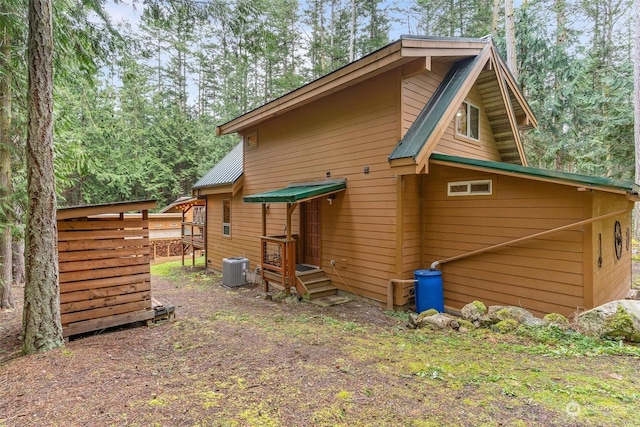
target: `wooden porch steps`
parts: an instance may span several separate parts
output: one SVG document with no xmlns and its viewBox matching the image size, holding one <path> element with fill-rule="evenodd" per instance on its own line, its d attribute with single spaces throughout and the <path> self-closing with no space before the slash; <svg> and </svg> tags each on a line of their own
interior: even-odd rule
<svg viewBox="0 0 640 427">
<path fill-rule="evenodd" d="M 308 291 L 310 300 L 312 300 L 337 294 L 338 289 L 331 284 L 331 280 L 326 276 L 324 271 L 319 269 L 302 272 L 297 272 L 296 275 L 297 280 L 303 284 Z"/>
</svg>

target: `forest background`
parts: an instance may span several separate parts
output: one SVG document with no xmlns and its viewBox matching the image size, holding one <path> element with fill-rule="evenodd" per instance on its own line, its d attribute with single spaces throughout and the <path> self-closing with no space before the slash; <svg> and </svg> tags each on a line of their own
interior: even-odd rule
<svg viewBox="0 0 640 427">
<path fill-rule="evenodd" d="M 188 195 L 193 184 L 238 142 L 235 137 L 216 137 L 214 127 L 386 45 L 400 34 L 473 37 L 492 36 L 505 58 L 505 16 L 509 16 L 514 0 L 416 0 L 395 2 L 391 0 L 165 0 L 135 0 L 130 5 L 138 16 L 132 27 L 131 21 L 111 22 L 106 0 L 55 0 L 53 7 L 54 40 L 55 168 L 59 206 L 156 198 L 161 208 L 181 195 Z M 633 0 L 528 0 L 515 6 L 515 73 L 539 122 L 539 128 L 523 137 L 531 166 L 630 180 L 634 178 L 633 48 L 634 44 Z M 25 161 L 27 106 L 27 5 L 25 0 L 3 0 L 0 6 L 0 233 L 20 243 L 23 233 L 23 218 L 27 199 Z"/>
</svg>

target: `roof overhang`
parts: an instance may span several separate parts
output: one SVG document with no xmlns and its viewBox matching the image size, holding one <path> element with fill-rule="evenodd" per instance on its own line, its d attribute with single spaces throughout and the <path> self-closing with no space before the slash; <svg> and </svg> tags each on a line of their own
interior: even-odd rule
<svg viewBox="0 0 640 427">
<path fill-rule="evenodd" d="M 181 198 L 162 209 L 161 209 L 159 213 L 166 213 L 177 212 L 179 213 L 185 210 L 187 210 L 194 206 L 205 206 L 205 200 L 194 197 L 181 197 Z"/>
<path fill-rule="evenodd" d="M 325 196 L 342 191 L 346 190 L 346 179 L 338 179 L 334 180 L 328 180 L 312 182 L 290 184 L 286 187 L 279 189 L 243 197 L 244 202 L 249 203 L 298 203 L 307 201 L 316 198 Z"/>
<path fill-rule="evenodd" d="M 430 68 L 431 58 L 439 57 L 453 59 L 478 55 L 486 45 L 487 41 L 483 39 L 446 38 L 411 36 L 402 36 L 402 38 L 362 58 L 305 85 L 251 111 L 217 127 L 216 130 L 217 136 L 241 131 L 256 125 L 263 121 L 306 104 L 369 78 L 413 61 L 420 57 L 425 57 L 425 68 Z"/>
<path fill-rule="evenodd" d="M 461 102 L 466 98 L 473 87 L 479 83 L 481 97 L 489 96 L 485 92 L 499 94 L 501 108 L 492 107 L 492 112 L 488 118 L 503 162 L 526 165 L 526 158 L 519 131 L 534 127 L 537 123 L 532 112 L 512 76 L 499 56 L 491 39 L 487 38 L 483 50 L 476 55 L 466 57 L 454 63 L 432 96 L 389 156 L 389 164 L 397 175 L 427 173 L 430 156 L 434 151 L 453 120 Z M 488 103 L 495 102 L 489 98 Z"/>
<path fill-rule="evenodd" d="M 559 171 L 550 170 L 506 163 L 466 158 L 442 154 L 433 153 L 430 158 L 430 163 L 456 167 L 466 169 L 482 171 L 540 181 L 551 182 L 564 185 L 569 185 L 578 188 L 590 189 L 626 195 L 629 200 L 640 201 L 640 185 L 630 182 L 608 178 L 596 177 Z"/>
<path fill-rule="evenodd" d="M 242 174 L 232 183 L 228 183 L 197 188 L 193 187 L 192 193 L 194 196 L 199 197 L 210 195 L 221 194 L 231 194 L 235 196 L 240 190 L 244 183 L 244 175 Z"/>
</svg>

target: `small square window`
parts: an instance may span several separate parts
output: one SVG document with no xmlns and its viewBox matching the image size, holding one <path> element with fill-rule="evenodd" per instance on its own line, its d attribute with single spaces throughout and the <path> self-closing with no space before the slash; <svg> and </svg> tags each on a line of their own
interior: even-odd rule
<svg viewBox="0 0 640 427">
<path fill-rule="evenodd" d="M 244 136 L 244 145 L 247 150 L 252 150 L 257 148 L 258 146 L 258 141 L 257 132 L 255 131 L 250 133 L 249 133 Z"/>
<path fill-rule="evenodd" d="M 479 141 L 480 129 L 479 131 L 480 121 L 480 112 L 479 108 L 465 101 L 461 105 L 458 110 L 455 123 L 456 129 L 456 135 Z"/>
<path fill-rule="evenodd" d="M 230 225 L 231 217 L 231 202 L 228 198 L 223 201 L 223 217 L 222 226 L 223 236 L 230 237 L 231 233 L 231 223 Z"/>
</svg>

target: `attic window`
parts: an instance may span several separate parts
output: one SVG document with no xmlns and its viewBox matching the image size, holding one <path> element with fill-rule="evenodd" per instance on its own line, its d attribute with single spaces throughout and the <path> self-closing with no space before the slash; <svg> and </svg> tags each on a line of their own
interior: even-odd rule
<svg viewBox="0 0 640 427">
<path fill-rule="evenodd" d="M 246 150 L 252 150 L 257 148 L 258 146 L 258 138 L 257 131 L 256 131 L 249 133 L 244 136 L 244 143 Z"/>
<path fill-rule="evenodd" d="M 475 181 L 449 182 L 448 185 L 448 196 L 459 196 L 482 195 L 492 195 L 492 180 L 479 180 Z"/>
<path fill-rule="evenodd" d="M 479 131 L 480 113 L 479 108 L 465 101 L 460 106 L 456 115 L 456 135 L 475 140 L 479 140 Z"/>
</svg>

